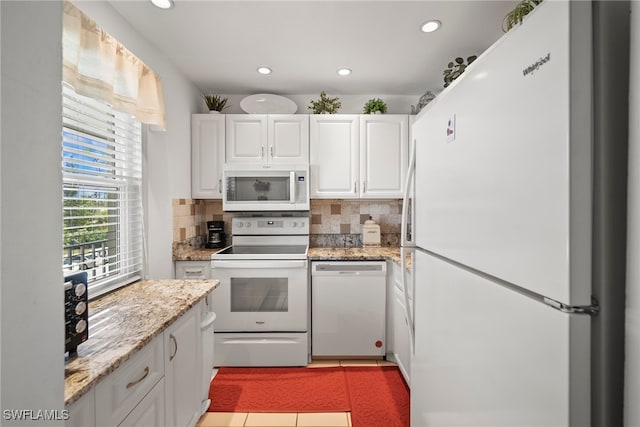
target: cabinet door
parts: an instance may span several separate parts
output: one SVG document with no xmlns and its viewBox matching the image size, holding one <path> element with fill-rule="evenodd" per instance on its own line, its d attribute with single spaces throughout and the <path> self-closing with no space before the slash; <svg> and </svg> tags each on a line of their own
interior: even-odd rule
<svg viewBox="0 0 640 427">
<path fill-rule="evenodd" d="M 207 279 L 211 278 L 211 272 L 210 261 L 175 261 L 175 278 L 180 280 L 195 279 Z"/>
<path fill-rule="evenodd" d="M 95 407 L 95 387 L 81 397 L 79 400 L 70 405 L 66 408 L 69 412 L 69 417 L 65 422 L 65 427 L 91 427 L 96 426 Z"/>
<path fill-rule="evenodd" d="M 360 172 L 361 198 L 403 198 L 403 189 L 408 161 L 408 115 L 361 115 L 360 120 Z"/>
<path fill-rule="evenodd" d="M 162 337 L 156 337 L 131 358 L 122 364 L 113 372 L 96 385 L 95 391 L 96 401 L 96 424 L 100 426 L 112 426 L 119 425 L 127 416 L 162 378 L 164 370 L 164 357 Z"/>
<path fill-rule="evenodd" d="M 358 185 L 359 153 L 359 115 L 310 115 L 310 150 L 311 198 L 355 198 L 359 197 Z"/>
<path fill-rule="evenodd" d="M 393 345 L 394 349 L 393 354 L 399 368 L 408 384 L 410 384 L 410 340 L 409 329 L 404 300 L 404 295 L 400 289 L 396 288 L 394 300 L 394 341 Z"/>
<path fill-rule="evenodd" d="M 200 406 L 202 399 L 200 395 L 201 385 L 201 378 L 202 356 L 200 330 L 200 314 L 203 309 L 198 305 L 190 310 L 164 331 L 165 359 L 166 424 L 172 426 L 194 426 L 200 415 Z"/>
<path fill-rule="evenodd" d="M 226 117 L 226 163 L 263 163 L 267 161 L 267 115 L 229 114 Z"/>
<path fill-rule="evenodd" d="M 165 391 L 164 378 L 154 386 L 154 387 L 123 421 L 118 427 L 147 427 L 151 426 L 158 427 L 165 426 Z"/>
<path fill-rule="evenodd" d="M 191 150 L 192 158 L 191 162 L 192 184 L 191 190 L 193 198 L 222 199 L 222 170 L 225 160 L 225 116 L 218 114 L 193 114 L 192 118 L 191 131 Z"/>
<path fill-rule="evenodd" d="M 268 164 L 307 164 L 309 161 L 309 115 L 268 115 Z"/>
</svg>

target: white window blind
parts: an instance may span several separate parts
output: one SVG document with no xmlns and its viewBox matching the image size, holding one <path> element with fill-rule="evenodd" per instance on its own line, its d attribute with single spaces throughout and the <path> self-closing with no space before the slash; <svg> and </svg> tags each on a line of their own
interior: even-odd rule
<svg viewBox="0 0 640 427">
<path fill-rule="evenodd" d="M 114 111 L 107 103 L 76 94 L 70 86 L 63 82 L 63 123 L 62 150 L 64 239 L 62 261 L 65 274 L 77 270 L 87 270 L 89 278 L 89 298 L 93 297 L 136 280 L 142 277 L 144 255 L 143 244 L 141 124 L 129 114 Z"/>
</svg>

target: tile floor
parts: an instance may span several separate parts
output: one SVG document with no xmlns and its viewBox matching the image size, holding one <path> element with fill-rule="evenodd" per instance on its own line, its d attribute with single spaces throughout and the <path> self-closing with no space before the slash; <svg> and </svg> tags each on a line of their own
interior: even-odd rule
<svg viewBox="0 0 640 427">
<path fill-rule="evenodd" d="M 196 427 L 291 427 L 297 426 L 351 427 L 351 418 L 349 412 L 327 413 L 242 413 L 238 412 L 228 413 L 211 413 L 207 412 L 200 419 Z M 382 360 L 314 360 L 307 368 L 315 368 L 345 366 L 396 366 L 393 362 Z"/>
</svg>

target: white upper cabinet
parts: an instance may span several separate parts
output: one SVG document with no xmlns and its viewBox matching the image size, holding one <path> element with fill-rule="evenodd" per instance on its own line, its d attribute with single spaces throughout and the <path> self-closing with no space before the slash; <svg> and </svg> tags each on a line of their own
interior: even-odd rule
<svg viewBox="0 0 640 427">
<path fill-rule="evenodd" d="M 408 162 L 408 115 L 360 115 L 360 197 L 365 198 L 401 198 Z"/>
<path fill-rule="evenodd" d="M 191 126 L 192 182 L 191 192 L 192 198 L 213 199 L 222 199 L 222 172 L 225 160 L 225 116 L 220 114 L 193 114 Z"/>
<path fill-rule="evenodd" d="M 228 114 L 226 117 L 226 163 L 262 163 L 266 162 L 267 144 L 267 115 L 241 114 Z"/>
<path fill-rule="evenodd" d="M 309 115 L 268 115 L 268 164 L 307 164 L 309 161 Z"/>
<path fill-rule="evenodd" d="M 408 115 L 312 115 L 310 121 L 310 148 L 311 198 L 401 198 L 408 161 Z"/>
<path fill-rule="evenodd" d="M 226 164 L 251 163 L 266 166 L 274 164 L 305 164 L 309 162 L 309 116 L 288 114 L 278 115 L 232 114 L 226 116 Z"/>
<path fill-rule="evenodd" d="M 359 156 L 359 115 L 310 115 L 310 198 L 358 198 Z"/>
</svg>

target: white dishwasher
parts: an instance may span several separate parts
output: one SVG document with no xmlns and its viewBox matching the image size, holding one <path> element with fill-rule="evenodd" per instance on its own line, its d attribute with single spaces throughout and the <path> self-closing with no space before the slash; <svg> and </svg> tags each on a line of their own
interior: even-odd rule
<svg viewBox="0 0 640 427">
<path fill-rule="evenodd" d="M 312 356 L 385 356 L 385 333 L 386 265 L 385 261 L 312 261 L 311 282 Z"/>
</svg>

